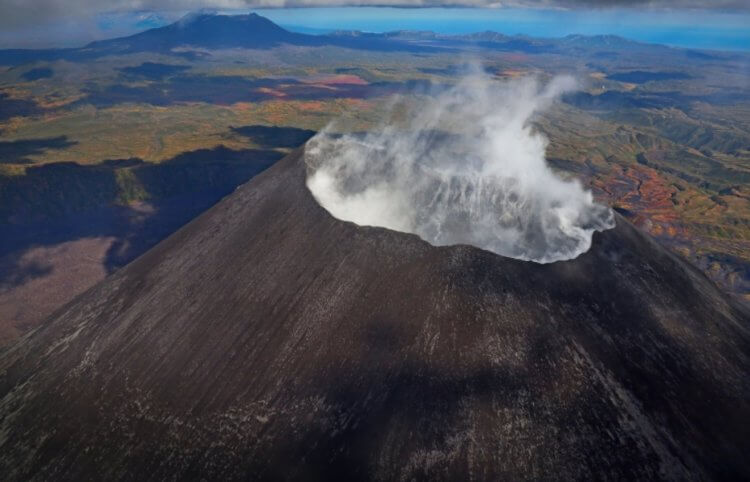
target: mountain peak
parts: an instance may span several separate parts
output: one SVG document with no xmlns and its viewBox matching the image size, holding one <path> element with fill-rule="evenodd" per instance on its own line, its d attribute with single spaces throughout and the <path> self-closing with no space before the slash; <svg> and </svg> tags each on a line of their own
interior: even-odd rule
<svg viewBox="0 0 750 482">
<path fill-rule="evenodd" d="M 223 27 L 235 25 L 243 25 L 248 28 L 250 25 L 259 26 L 272 27 L 278 30 L 287 31 L 269 19 L 256 13 L 252 13 L 237 15 L 231 15 L 213 12 L 209 12 L 197 11 L 186 15 L 175 23 L 187 27 L 193 27 L 205 24 L 210 24 L 215 27 Z"/>
<path fill-rule="evenodd" d="M 471 473 L 476 480 L 523 479 L 532 474 L 552 474 L 561 479 L 746 479 L 749 473 L 747 425 L 750 409 L 748 316 L 703 276 L 618 216 L 616 228 L 595 235 L 590 251 L 573 260 L 543 265 L 504 257 L 469 246 L 434 247 L 412 235 L 335 220 L 316 203 L 306 185 L 306 164 L 299 150 L 255 178 L 156 247 L 74 301 L 0 357 L 0 468 L 11 479 L 89 479 L 126 474 L 131 479 L 310 480 L 457 480 Z"/>
<path fill-rule="evenodd" d="M 88 45 L 95 48 L 113 48 L 121 51 L 168 50 L 182 46 L 191 46 L 214 49 L 225 48 L 267 48 L 285 43 L 294 44 L 306 44 L 314 42 L 314 37 L 290 32 L 277 25 L 269 19 L 255 13 L 239 15 L 229 15 L 200 11 L 189 13 L 170 25 L 145 31 L 128 37 L 96 42 Z"/>
<path fill-rule="evenodd" d="M 616 35 L 610 34 L 593 35 L 571 34 L 566 36 L 562 39 L 564 43 L 585 46 L 591 46 L 614 47 L 622 48 L 643 45 L 639 42 Z"/>
</svg>

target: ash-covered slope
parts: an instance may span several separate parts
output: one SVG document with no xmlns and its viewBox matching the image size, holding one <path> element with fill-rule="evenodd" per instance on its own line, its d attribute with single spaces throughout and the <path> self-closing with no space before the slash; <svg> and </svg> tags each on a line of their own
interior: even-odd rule
<svg viewBox="0 0 750 482">
<path fill-rule="evenodd" d="M 750 337 L 747 313 L 734 305 L 697 271 L 681 262 L 619 217 L 616 228 L 595 235 L 592 249 L 575 260 L 543 265 L 505 258 L 471 247 L 433 247 L 414 236 L 337 221 L 315 202 L 305 186 L 305 167 L 298 151 L 257 177 L 177 233 L 64 308 L 47 323 L 0 356 L 0 471 L 6 480 L 171 479 L 480 480 L 642 478 L 702 479 L 750 477 Z"/>
</svg>

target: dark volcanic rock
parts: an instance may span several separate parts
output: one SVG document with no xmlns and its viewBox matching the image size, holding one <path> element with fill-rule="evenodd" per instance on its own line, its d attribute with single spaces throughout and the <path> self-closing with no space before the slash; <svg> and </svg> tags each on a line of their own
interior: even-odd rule
<svg viewBox="0 0 750 482">
<path fill-rule="evenodd" d="M 544 265 L 508 259 L 469 246 L 433 247 L 414 236 L 337 221 L 316 204 L 305 187 L 299 151 L 263 173 L 165 241 L 71 303 L 0 356 L 0 471 L 6 480 L 300 479 L 351 480 L 689 479 L 750 477 L 750 338 L 747 313 L 727 299 L 702 274 L 665 251 L 619 216 L 617 228 L 595 235 L 592 249 L 575 260 Z"/>
</svg>

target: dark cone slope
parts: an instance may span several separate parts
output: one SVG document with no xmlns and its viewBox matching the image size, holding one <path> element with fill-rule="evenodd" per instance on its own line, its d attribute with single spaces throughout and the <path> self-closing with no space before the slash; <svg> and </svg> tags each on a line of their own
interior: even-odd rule
<svg viewBox="0 0 750 482">
<path fill-rule="evenodd" d="M 415 236 L 338 221 L 317 205 L 304 185 L 305 169 L 299 150 L 257 177 L 159 245 L 55 314 L 46 324 L 0 355 L 0 472 L 5 480 L 140 480 L 183 479 L 312 480 L 736 479 L 750 476 L 750 317 L 700 274 L 618 217 L 616 228 L 596 235 L 591 250 L 575 260 L 542 265 L 505 258 L 468 246 L 434 248 Z"/>
</svg>

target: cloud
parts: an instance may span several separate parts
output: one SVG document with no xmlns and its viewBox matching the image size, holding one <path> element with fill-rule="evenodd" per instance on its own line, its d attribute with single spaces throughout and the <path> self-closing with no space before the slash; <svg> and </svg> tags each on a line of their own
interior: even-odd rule
<svg viewBox="0 0 750 482">
<path fill-rule="evenodd" d="M 432 96 L 408 111 L 405 122 L 398 122 L 404 108 L 394 108 L 393 113 L 381 126 L 364 135 L 347 134 L 337 135 L 326 129 L 311 139 L 306 146 L 305 159 L 308 166 L 307 186 L 317 201 L 335 217 L 362 225 L 378 226 L 415 234 L 435 245 L 469 244 L 509 257 L 546 263 L 574 258 L 590 249 L 593 232 L 614 227 L 614 218 L 610 209 L 594 202 L 592 195 L 578 181 L 559 178 L 545 162 L 546 139 L 531 128 L 529 122 L 536 113 L 547 108 L 559 95 L 576 87 L 576 82 L 569 76 L 556 77 L 543 87 L 533 78 L 499 82 L 480 71 L 465 78 L 454 87 Z"/>
</svg>

